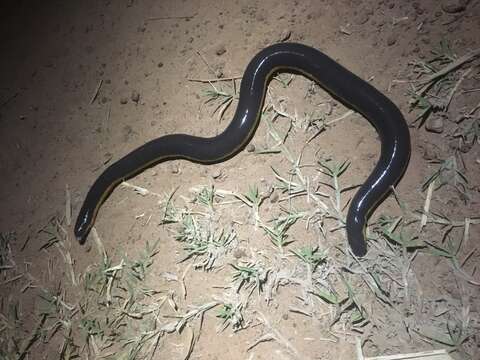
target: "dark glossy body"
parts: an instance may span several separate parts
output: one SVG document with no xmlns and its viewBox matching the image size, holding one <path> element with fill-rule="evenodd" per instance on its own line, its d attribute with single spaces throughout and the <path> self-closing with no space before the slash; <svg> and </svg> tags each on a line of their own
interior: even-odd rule
<svg viewBox="0 0 480 360">
<path fill-rule="evenodd" d="M 182 134 L 167 135 L 151 141 L 133 151 L 107 168 L 95 182 L 89 191 L 78 216 L 74 231 L 79 241 L 83 244 L 93 224 L 100 206 L 113 189 L 122 181 L 137 174 L 153 164 L 172 159 L 186 159 L 198 163 L 207 164 L 221 162 L 235 155 L 245 147 L 253 136 L 259 121 L 267 85 L 273 73 L 285 71 L 299 72 L 315 81 L 338 100 L 362 114 L 375 126 L 381 140 L 381 152 L 379 160 L 372 173 L 354 196 L 348 212 L 346 226 L 348 240 L 355 256 L 363 256 L 366 252 L 364 232 L 367 219 L 371 212 L 401 177 L 408 163 L 410 152 L 410 138 L 408 128 L 402 115 L 398 109 L 391 101 L 369 84 L 347 70 L 324 54 L 308 46 L 291 43 L 281 43 L 266 48 L 256 55 L 249 64 L 242 79 L 238 105 L 233 119 L 227 128 L 218 136 L 210 138 L 203 138 Z"/>
</svg>

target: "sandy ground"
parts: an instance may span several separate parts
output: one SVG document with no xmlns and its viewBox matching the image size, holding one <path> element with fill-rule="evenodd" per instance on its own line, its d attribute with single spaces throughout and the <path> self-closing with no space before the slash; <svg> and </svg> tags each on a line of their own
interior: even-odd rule
<svg viewBox="0 0 480 360">
<path fill-rule="evenodd" d="M 225 192 L 245 193 L 255 184 L 263 197 L 260 215 L 265 221 L 277 218 L 287 206 L 272 168 L 287 177 L 291 165 L 284 153 L 258 154 L 258 150 L 274 146 L 268 121 L 262 121 L 252 143 L 257 151 L 245 151 L 225 163 L 205 167 L 180 160 L 158 165 L 128 181 L 150 192 L 143 197 L 128 187 L 118 187 L 102 206 L 95 227 L 113 267 L 124 256 L 141 257 L 146 245 L 161 240 L 145 280 L 156 293 L 134 299 L 148 302 L 149 311 L 126 307 L 128 297 L 118 295 L 107 306 L 97 304 L 95 314 L 103 325 L 116 304 L 122 304 L 126 323 L 111 333 L 84 332 L 90 309 L 84 299 L 88 272 L 103 260 L 91 235 L 84 247 L 75 242 L 65 203 L 69 193 L 73 221 L 91 184 L 106 166 L 151 139 L 175 132 L 210 137 L 224 130 L 235 108 L 235 99 L 222 116 L 214 111 L 219 102 L 206 102 L 205 91 L 214 89 L 209 83 L 191 80 L 240 77 L 249 61 L 264 46 L 285 40 L 305 43 L 321 50 L 392 98 L 412 125 L 420 110 L 408 111 L 415 64 L 432 59 L 444 40 L 454 51 L 449 63 L 480 48 L 480 1 L 274 1 L 196 1 L 105 0 L 99 1 L 1 2 L 0 43 L 0 170 L 3 176 L 0 192 L 0 231 L 2 235 L 0 273 L 0 357 L 41 359 L 72 358 L 120 357 L 125 339 L 138 337 L 147 321 L 154 321 L 156 330 L 197 306 L 213 303 L 214 308 L 188 321 L 181 332 L 162 332 L 148 348 L 154 359 L 354 359 L 356 337 L 368 356 L 447 348 L 457 358 L 480 359 L 480 302 L 478 264 L 480 189 L 479 61 L 477 57 L 446 74 L 444 91 L 431 96 L 438 102 L 452 94 L 448 109 L 436 109 L 423 127 L 411 126 L 412 154 L 409 168 L 395 192 L 411 211 L 423 210 L 428 193 L 421 185 L 444 164 L 429 201 L 431 213 L 444 215 L 444 224 L 430 224 L 420 231 L 418 222 L 411 225 L 393 197 L 388 198 L 372 216 L 371 224 L 379 224 L 380 215 L 397 219 L 421 246 L 399 246 L 395 241 L 375 240 L 364 264 L 344 253 L 345 239 L 341 231 L 333 231 L 336 221 L 326 221 L 327 238 L 318 225 L 307 229 L 305 217 L 291 227 L 288 238 L 294 242 L 279 253 L 247 207 Z M 289 134 L 285 144 L 296 159 L 305 148 L 302 164 L 317 164 L 308 175 L 323 193 L 326 178 L 319 175 L 317 161 L 330 158 L 351 163 L 342 179 L 344 186 L 361 184 L 374 166 L 380 149 L 374 128 L 357 113 L 336 121 L 306 146 L 316 128 L 307 128 L 300 120 L 317 110 L 327 122 L 341 117 L 349 110 L 304 78 L 284 75 L 270 84 L 268 102 L 293 116 L 275 118 L 274 125 L 280 134 Z M 175 190 L 175 205 L 183 210 L 208 211 L 190 201 L 193 189 L 205 186 L 224 191 L 208 214 L 208 226 L 235 230 L 235 237 L 210 269 L 197 265 L 202 256 L 185 260 L 184 244 L 174 239 L 183 224 L 163 225 L 166 194 Z M 294 280 L 308 281 L 312 268 L 302 266 L 292 252 L 301 244 L 316 244 L 328 257 L 313 273 L 315 281 L 338 293 L 338 304 L 312 295 L 312 288 Z M 232 268 L 251 262 L 269 269 L 265 289 L 232 286 Z M 231 319 L 223 332 L 219 311 L 240 301 L 244 318 L 239 330 Z M 55 295 L 55 316 L 43 310 L 46 290 Z M 211 83 L 227 92 L 239 87 L 240 80 Z M 386 253 L 406 261 L 395 267 Z M 345 193 L 341 210 L 345 211 L 352 191 Z M 353 317 L 364 310 L 367 315 L 357 323 Z M 71 319 L 70 325 L 58 325 L 58 319 Z M 276 110 L 270 107 L 264 116 L 268 120 Z M 349 298 L 348 283 L 356 295 Z M 144 358 L 131 352 L 129 358 Z"/>
</svg>

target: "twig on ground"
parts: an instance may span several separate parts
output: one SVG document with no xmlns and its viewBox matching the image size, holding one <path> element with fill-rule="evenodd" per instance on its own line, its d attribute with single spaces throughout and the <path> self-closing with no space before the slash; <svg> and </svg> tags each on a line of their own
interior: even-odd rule
<svg viewBox="0 0 480 360">
<path fill-rule="evenodd" d="M 207 83 L 223 81 L 228 81 L 240 79 L 244 76 L 236 76 L 217 78 L 206 78 L 202 79 L 198 78 L 187 78 L 188 81 L 195 82 Z"/>
<path fill-rule="evenodd" d="M 217 76 L 217 72 L 212 68 L 206 60 L 205 58 L 199 50 L 196 50 L 197 55 L 198 55 L 207 67 L 210 72 L 216 77 L 214 78 L 219 78 L 221 77 Z"/>
<path fill-rule="evenodd" d="M 478 56 L 480 56 L 480 48 L 479 48 L 457 59 L 437 72 L 426 78 L 419 81 L 419 83 L 423 87 L 416 93 L 421 95 L 426 91 L 435 80 L 442 77 L 466 63 L 472 60 Z"/>
<path fill-rule="evenodd" d="M 97 97 L 101 87 L 103 83 L 103 79 L 100 79 L 98 83 L 96 88 L 92 96 L 90 101 L 90 105 L 93 104 L 93 103 Z"/>
<path fill-rule="evenodd" d="M 198 14 L 196 13 L 192 15 L 182 16 L 170 16 L 156 17 L 152 17 L 145 19 L 148 21 L 168 20 L 182 19 L 189 20 L 193 18 Z"/>
</svg>

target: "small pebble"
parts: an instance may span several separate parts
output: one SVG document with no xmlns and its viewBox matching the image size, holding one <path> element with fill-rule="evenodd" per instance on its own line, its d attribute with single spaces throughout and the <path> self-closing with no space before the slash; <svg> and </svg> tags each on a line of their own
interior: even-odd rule
<svg viewBox="0 0 480 360">
<path fill-rule="evenodd" d="M 162 68 L 164 64 L 163 63 L 163 62 L 159 62 L 157 65 L 157 67 L 161 68 L 161 66 Z"/>
<path fill-rule="evenodd" d="M 253 144 L 248 144 L 247 149 L 246 147 L 247 152 L 251 153 L 255 151 L 255 145 Z"/>
<path fill-rule="evenodd" d="M 397 39 L 396 40 L 396 35 L 392 34 L 387 38 L 387 45 L 390 46 L 394 45 L 396 43 Z"/>
<path fill-rule="evenodd" d="M 140 95 L 137 91 L 133 90 L 131 96 L 131 100 L 136 103 L 138 103 L 140 99 Z"/>
<path fill-rule="evenodd" d="M 178 174 L 180 171 L 179 166 L 177 164 L 173 163 L 172 162 L 169 166 L 169 169 L 172 174 Z"/>
<path fill-rule="evenodd" d="M 278 39 L 279 42 L 283 42 L 289 40 L 291 36 L 291 30 L 286 29 L 284 30 L 283 30 Z"/>
<path fill-rule="evenodd" d="M 109 163 L 112 158 L 113 158 L 113 154 L 109 152 L 105 152 L 107 153 L 104 153 L 103 158 L 104 156 L 103 164 L 105 164 Z"/>
<path fill-rule="evenodd" d="M 442 117 L 436 116 L 434 117 L 430 117 L 426 122 L 425 127 L 427 131 L 435 133 L 442 133 L 444 129 L 444 122 Z"/>
<path fill-rule="evenodd" d="M 126 97 L 122 97 L 120 100 L 120 104 L 124 105 L 127 104 L 128 100 Z"/>
<path fill-rule="evenodd" d="M 467 5 L 469 2 L 469 0 L 445 0 L 447 1 L 443 1 L 441 7 L 444 12 L 449 13 L 456 13 L 461 12 L 465 10 Z"/>
<path fill-rule="evenodd" d="M 270 199 L 270 203 L 274 203 L 278 202 L 279 198 L 279 196 L 278 192 L 274 191 L 270 196 L 269 201 Z"/>
<path fill-rule="evenodd" d="M 211 176 L 213 179 L 217 179 L 221 177 L 222 176 L 222 172 L 221 169 L 216 169 L 212 172 Z"/>
<path fill-rule="evenodd" d="M 226 49 L 224 45 L 222 44 L 220 44 L 216 46 L 215 50 L 215 54 L 218 56 L 219 56 L 223 55 L 226 51 Z"/>
</svg>

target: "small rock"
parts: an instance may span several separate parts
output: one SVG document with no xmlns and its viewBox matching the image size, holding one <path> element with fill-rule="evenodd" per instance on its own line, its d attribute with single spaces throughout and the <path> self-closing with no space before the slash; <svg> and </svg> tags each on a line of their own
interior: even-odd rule
<svg viewBox="0 0 480 360">
<path fill-rule="evenodd" d="M 103 163 L 104 165 L 110 162 L 113 157 L 113 154 L 108 152 L 106 152 L 103 156 L 104 158 Z"/>
<path fill-rule="evenodd" d="M 124 105 L 127 104 L 128 100 L 126 97 L 122 97 L 120 100 L 120 104 Z"/>
<path fill-rule="evenodd" d="M 137 91 L 133 90 L 131 96 L 131 100 L 136 103 L 138 103 L 140 99 L 140 95 Z"/>
<path fill-rule="evenodd" d="M 213 179 L 217 179 L 221 177 L 222 176 L 222 172 L 221 169 L 216 169 L 212 172 L 211 176 Z"/>
<path fill-rule="evenodd" d="M 286 29 L 284 30 L 283 30 L 278 39 L 279 42 L 283 42 L 289 40 L 291 36 L 291 30 Z"/>
<path fill-rule="evenodd" d="M 221 62 L 218 62 L 212 67 L 215 72 L 215 74 L 217 78 L 221 78 L 224 77 L 224 73 L 225 63 L 224 61 L 219 61 Z"/>
<path fill-rule="evenodd" d="M 435 133 L 442 133 L 444 129 L 444 122 L 442 117 L 436 116 L 434 117 L 430 117 L 426 122 L 425 127 L 427 131 Z"/>
<path fill-rule="evenodd" d="M 164 64 L 163 63 L 163 62 L 159 62 L 157 65 L 157 67 L 161 68 L 161 66 L 162 68 Z"/>
<path fill-rule="evenodd" d="M 180 173 L 180 170 L 178 165 L 174 163 L 170 163 L 168 167 L 170 172 L 173 174 L 177 174 Z"/>
<path fill-rule="evenodd" d="M 396 35 L 392 34 L 388 36 L 387 41 L 387 45 L 390 46 L 394 45 L 396 43 L 397 39 L 396 40 Z"/>
<path fill-rule="evenodd" d="M 445 0 L 444 2 L 443 0 L 441 7 L 444 12 L 449 13 L 456 13 L 461 12 L 465 10 L 467 5 L 469 2 L 469 0 Z"/>
<path fill-rule="evenodd" d="M 274 191 L 270 196 L 269 201 L 270 199 L 270 203 L 273 203 L 271 204 L 278 202 L 279 198 L 279 195 L 277 191 Z"/>
<path fill-rule="evenodd" d="M 248 144 L 247 149 L 246 147 L 247 152 L 251 153 L 255 151 L 255 145 L 253 144 Z"/>
<path fill-rule="evenodd" d="M 218 56 L 219 56 L 223 55 L 226 51 L 226 49 L 224 45 L 222 44 L 220 44 L 216 46 L 215 50 L 215 54 Z"/>
</svg>

